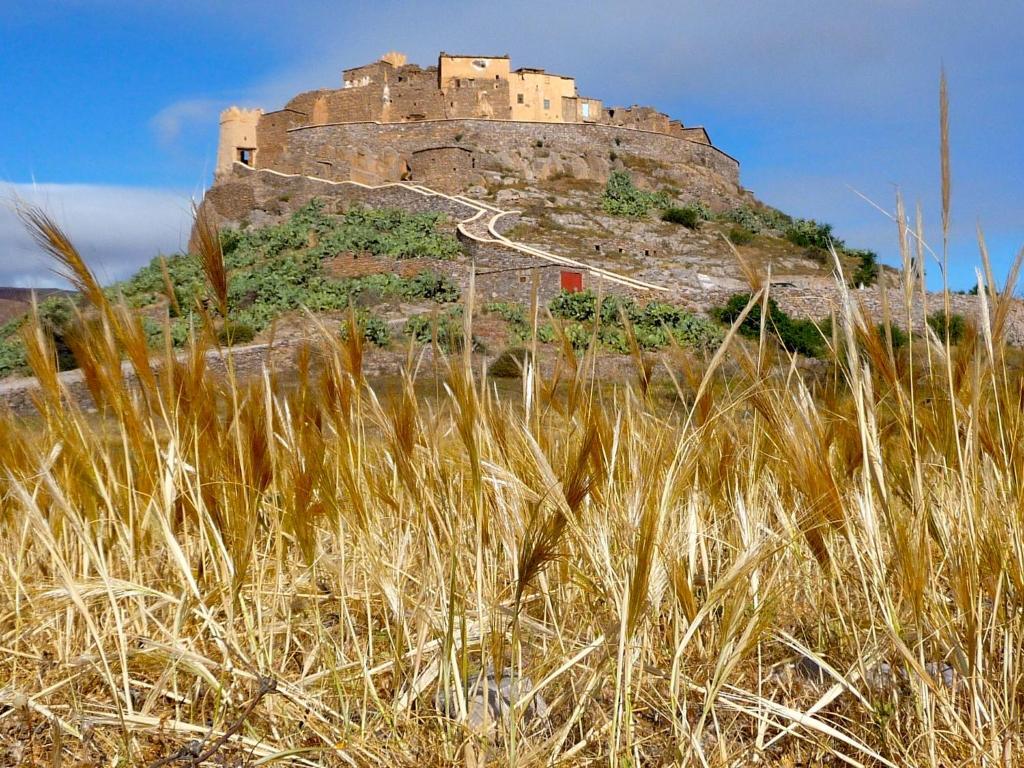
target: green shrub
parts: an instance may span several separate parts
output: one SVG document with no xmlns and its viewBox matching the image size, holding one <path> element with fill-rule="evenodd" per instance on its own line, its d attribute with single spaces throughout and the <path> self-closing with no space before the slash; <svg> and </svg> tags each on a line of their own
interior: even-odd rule
<svg viewBox="0 0 1024 768">
<path fill-rule="evenodd" d="M 642 312 L 637 306 L 635 301 L 628 297 L 624 298 L 613 295 L 603 296 L 599 312 L 602 325 L 616 325 L 622 323 L 622 316 L 623 312 L 634 325 L 641 316 Z"/>
<path fill-rule="evenodd" d="M 26 351 L 24 344 L 19 336 L 14 335 L 7 338 L 0 338 L 0 378 L 11 376 L 27 375 L 29 372 Z"/>
<path fill-rule="evenodd" d="M 645 216 L 652 207 L 668 207 L 668 197 L 662 193 L 654 193 L 639 189 L 635 186 L 629 173 L 621 170 L 614 170 L 610 176 L 602 200 L 602 204 L 605 211 L 613 215 L 637 218 Z"/>
<path fill-rule="evenodd" d="M 812 357 L 821 357 L 827 349 L 821 330 L 813 321 L 793 318 L 779 308 L 774 299 L 769 299 L 768 308 L 767 329 L 785 349 Z M 734 294 L 725 305 L 712 310 L 712 315 L 721 322 L 732 324 L 738 318 L 750 299 L 750 294 Z M 762 319 L 762 306 L 760 302 L 751 309 L 738 331 L 747 338 L 759 338 Z"/>
<path fill-rule="evenodd" d="M 952 313 L 947 316 L 943 310 L 938 310 L 927 317 L 927 323 L 939 338 L 944 341 L 948 338 L 950 344 L 958 344 L 962 341 L 967 329 L 967 320 L 962 314 Z"/>
<path fill-rule="evenodd" d="M 850 284 L 855 287 L 862 285 L 865 286 L 870 286 L 875 284 L 878 278 L 879 272 L 879 266 L 877 262 L 877 254 L 869 250 L 847 250 L 849 255 L 858 259 L 858 263 L 851 275 Z"/>
<path fill-rule="evenodd" d="M 720 326 L 707 317 L 686 313 L 672 326 L 671 331 L 677 343 L 682 346 L 704 352 L 710 352 L 716 349 L 723 343 L 725 335 Z"/>
<path fill-rule="evenodd" d="M 728 232 L 728 239 L 735 245 L 740 246 L 748 244 L 753 241 L 755 236 L 752 231 L 740 225 L 733 225 Z"/>
<path fill-rule="evenodd" d="M 909 334 L 898 326 L 889 324 L 888 329 L 894 349 L 899 349 L 907 346 L 910 340 Z M 876 327 L 880 337 L 884 340 L 886 335 L 886 330 L 887 326 L 883 323 L 879 323 Z"/>
<path fill-rule="evenodd" d="M 604 296 L 599 309 L 593 292 L 588 290 L 574 293 L 562 292 L 550 302 L 549 309 L 554 316 L 573 322 L 566 326 L 566 331 L 575 347 L 582 348 L 589 344 L 593 323 L 598 322 L 598 339 L 602 345 L 616 352 L 627 353 L 630 349 L 624 323 L 628 319 L 638 346 L 644 349 L 662 349 L 674 341 L 684 346 L 702 351 L 714 348 L 725 338 L 722 329 L 710 319 L 697 316 L 680 307 L 660 301 L 652 301 L 640 308 L 631 297 Z"/>
<path fill-rule="evenodd" d="M 460 297 L 460 290 L 458 284 L 448 276 L 441 273 L 427 270 L 418 273 L 414 276 L 403 281 L 399 292 L 405 297 L 429 299 L 439 303 L 449 303 L 458 301 Z"/>
<path fill-rule="evenodd" d="M 698 227 L 701 219 L 697 210 L 689 206 L 687 207 L 670 207 L 662 212 L 661 219 L 663 221 L 680 225 L 692 230 Z"/>
<path fill-rule="evenodd" d="M 562 327 L 562 331 L 572 346 L 577 351 L 582 351 L 588 348 L 591 342 L 592 333 L 588 326 L 579 322 L 573 322 L 567 324 Z"/>
<path fill-rule="evenodd" d="M 223 323 L 217 330 L 217 337 L 220 344 L 228 346 L 244 344 L 251 342 L 255 336 L 256 332 L 253 327 L 243 322 L 229 319 Z"/>
<path fill-rule="evenodd" d="M 429 344 L 436 340 L 438 347 L 444 351 L 448 352 L 460 350 L 464 342 L 461 307 L 454 307 L 444 312 L 414 315 L 407 320 L 404 329 L 404 333 L 422 344 Z"/>
<path fill-rule="evenodd" d="M 596 308 L 596 298 L 593 293 L 589 290 L 571 292 L 563 290 L 549 303 L 549 309 L 553 316 L 569 320 L 582 321 L 594 320 Z"/>
<path fill-rule="evenodd" d="M 527 317 L 525 308 L 521 304 L 513 302 L 492 302 L 484 305 L 484 312 L 491 314 L 495 314 L 506 322 L 511 336 L 516 342 L 523 342 L 529 339 L 531 334 L 530 322 Z"/>
<path fill-rule="evenodd" d="M 355 320 L 356 326 L 362 333 L 363 340 L 383 349 L 390 343 L 390 330 L 384 319 L 361 309 L 356 311 Z M 350 328 L 349 319 L 345 317 L 340 324 L 339 335 L 342 340 L 347 340 Z"/>
<path fill-rule="evenodd" d="M 814 248 L 828 250 L 830 243 L 838 251 L 843 249 L 844 245 L 843 241 L 834 236 L 831 225 L 808 219 L 794 219 L 785 231 L 785 238 L 795 245 L 802 247 Z"/>
<path fill-rule="evenodd" d="M 773 208 L 765 207 L 753 208 L 749 206 L 740 206 L 724 212 L 717 217 L 719 220 L 734 223 L 756 234 L 769 231 L 777 231 L 782 232 L 787 229 L 792 221 L 791 217 Z"/>
</svg>

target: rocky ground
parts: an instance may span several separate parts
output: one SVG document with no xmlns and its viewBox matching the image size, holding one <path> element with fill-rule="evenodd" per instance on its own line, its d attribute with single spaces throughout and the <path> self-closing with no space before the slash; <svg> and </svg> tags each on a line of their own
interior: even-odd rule
<svg viewBox="0 0 1024 768">
<path fill-rule="evenodd" d="M 516 228 L 504 234 L 512 239 L 670 288 L 673 300 L 683 302 L 698 310 L 707 310 L 723 292 L 745 291 L 747 286 L 734 250 L 726 240 L 732 225 L 727 222 L 704 221 L 695 229 L 661 221 L 656 210 L 639 219 L 609 215 L 602 207 L 603 184 L 570 178 L 526 183 L 509 178 L 505 183 L 469 189 L 469 196 L 503 208 L 523 211 Z M 778 234 L 756 234 L 752 241 L 736 247 L 741 256 L 763 273 L 771 272 L 774 282 L 810 290 L 827 289 L 833 282 L 831 265 L 822 258 L 822 252 L 793 245 Z M 701 202 L 680 191 L 672 201 L 680 206 Z"/>
</svg>

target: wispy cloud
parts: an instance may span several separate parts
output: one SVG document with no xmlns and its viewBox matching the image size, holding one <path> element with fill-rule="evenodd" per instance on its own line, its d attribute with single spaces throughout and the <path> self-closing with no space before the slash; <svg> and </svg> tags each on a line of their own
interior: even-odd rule
<svg viewBox="0 0 1024 768">
<path fill-rule="evenodd" d="M 108 282 L 126 277 L 160 253 L 174 253 L 186 246 L 191 225 L 189 196 L 184 192 L 162 189 L 70 184 L 13 184 L 0 187 L 0 286 L 35 287 L 65 287 L 50 270 L 51 266 L 25 231 L 14 210 L 15 200 L 20 200 L 41 206 L 62 225 L 102 282 Z"/>
<path fill-rule="evenodd" d="M 150 125 L 159 144 L 165 148 L 174 145 L 191 126 L 198 124 L 208 124 L 216 120 L 224 105 L 214 99 L 206 98 L 196 98 L 177 101 L 166 106 L 150 119 Z"/>
</svg>

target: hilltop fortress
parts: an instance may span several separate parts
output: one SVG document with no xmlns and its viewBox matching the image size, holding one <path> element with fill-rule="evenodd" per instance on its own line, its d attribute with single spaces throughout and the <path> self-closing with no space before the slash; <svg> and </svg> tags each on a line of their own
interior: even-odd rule
<svg viewBox="0 0 1024 768">
<path fill-rule="evenodd" d="M 390 53 L 374 63 L 344 71 L 340 88 L 313 90 L 295 96 L 282 109 L 271 112 L 233 107 L 222 113 L 217 163 L 217 178 L 229 175 L 236 164 L 332 180 L 376 184 L 405 181 L 452 193 L 512 175 L 527 182 L 565 176 L 604 182 L 620 156 L 665 165 L 664 181 L 680 187 L 699 186 L 699 197 L 713 204 L 735 198 L 739 192 L 739 163 L 713 145 L 704 127 L 688 126 L 650 107 L 606 108 L 600 99 L 580 96 L 574 78 L 533 68 L 511 69 L 510 57 L 455 55 L 441 52 L 437 65 L 424 68 L 407 62 L 404 54 Z"/>
<path fill-rule="evenodd" d="M 529 68 L 512 69 L 508 56 L 453 55 L 441 52 L 436 66 L 424 68 L 407 62 L 404 55 L 390 52 L 374 63 L 343 71 L 341 87 L 303 92 L 275 112 L 233 107 L 222 112 L 216 174 L 202 205 L 221 226 L 258 226 L 277 221 L 313 198 L 323 199 L 333 213 L 357 206 L 443 213 L 461 242 L 466 258 L 433 265 L 468 287 L 471 265 L 476 271 L 476 288 L 486 297 L 528 299 L 533 282 L 529 274 L 538 271 L 540 296 L 546 300 L 562 289 L 576 290 L 604 283 L 609 290 L 646 294 L 667 290 L 662 286 L 622 272 L 635 244 L 646 259 L 671 254 L 671 243 L 610 243 L 604 235 L 568 248 L 528 244 L 505 236 L 523 223 L 522 209 L 502 205 L 524 194 L 553 196 L 549 189 L 579 187 L 578 194 L 594 194 L 615 170 L 627 170 L 640 188 L 671 191 L 674 200 L 699 202 L 714 210 L 728 209 L 754 199 L 739 183 L 739 162 L 713 145 L 705 128 L 688 126 L 650 107 L 606 108 L 600 99 L 580 96 L 574 78 Z M 371 268 L 364 257 L 351 269 Z M 382 263 L 373 269 L 395 269 Z"/>
</svg>

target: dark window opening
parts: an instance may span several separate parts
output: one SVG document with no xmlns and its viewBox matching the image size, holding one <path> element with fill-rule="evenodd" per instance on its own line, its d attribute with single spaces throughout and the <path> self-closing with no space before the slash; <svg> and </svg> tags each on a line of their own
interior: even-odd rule
<svg viewBox="0 0 1024 768">
<path fill-rule="evenodd" d="M 253 166 L 253 159 L 255 150 L 251 148 L 238 148 L 238 161 L 247 166 Z"/>
<path fill-rule="evenodd" d="M 601 252 L 601 246 L 602 245 L 598 244 L 594 246 L 596 252 Z"/>
<path fill-rule="evenodd" d="M 519 277 L 519 283 L 523 283 L 527 282 L 527 278 L 526 274 L 521 273 Z"/>
<path fill-rule="evenodd" d="M 520 93 L 518 94 L 517 95 L 517 103 L 520 104 L 524 104 L 524 94 Z"/>
</svg>

